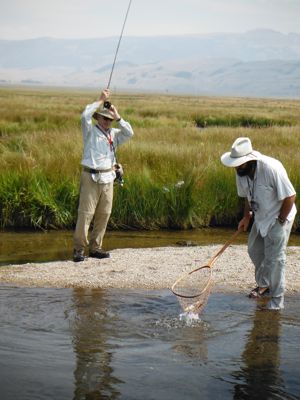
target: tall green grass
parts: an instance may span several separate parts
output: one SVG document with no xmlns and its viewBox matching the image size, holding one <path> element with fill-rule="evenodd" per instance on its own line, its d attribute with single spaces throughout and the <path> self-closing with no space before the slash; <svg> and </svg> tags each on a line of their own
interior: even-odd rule
<svg viewBox="0 0 300 400">
<path fill-rule="evenodd" d="M 249 136 L 256 150 L 279 159 L 283 162 L 299 195 L 300 191 L 300 159 L 298 155 L 300 138 L 300 101 L 263 99 L 212 98 L 179 96 L 114 94 L 111 101 L 117 105 L 122 116 L 130 121 L 135 131 L 134 138 L 118 150 L 118 158 L 125 168 L 125 186 L 115 188 L 114 205 L 109 227 L 113 229 L 156 229 L 167 228 L 186 229 L 211 225 L 236 226 L 243 210 L 243 202 L 236 194 L 234 170 L 222 166 L 220 156 L 231 147 L 232 142 L 239 136 Z M 44 229 L 73 228 L 76 222 L 81 168 L 82 138 L 80 128 L 80 115 L 85 105 L 97 99 L 97 92 L 20 89 L 0 89 L 1 106 L 0 111 L 0 224 L 2 228 L 14 227 Z M 300 226 L 297 218 L 296 227 Z"/>
<path fill-rule="evenodd" d="M 115 204 L 111 220 L 111 225 L 116 228 L 156 229 L 163 228 L 173 228 L 177 229 L 194 227 L 197 222 L 197 218 L 194 214 L 196 205 L 195 202 L 194 183 L 192 177 L 187 177 L 187 180 L 174 183 L 163 184 L 153 180 L 149 171 L 145 170 L 135 176 L 129 177 L 125 187 L 116 191 Z"/>
<path fill-rule="evenodd" d="M 44 229 L 53 228 L 62 228 L 70 226 L 74 223 L 75 206 L 78 194 L 76 186 L 69 180 L 63 180 L 54 183 L 50 181 L 41 173 L 31 173 L 27 172 L 23 174 L 13 171 L 9 171 L 0 175 L 0 215 L 2 227 L 20 227 Z"/>
<path fill-rule="evenodd" d="M 196 116 L 195 120 L 197 127 L 203 128 L 211 126 L 235 127 L 254 128 L 265 128 L 273 126 L 291 126 L 292 122 L 288 120 L 280 119 L 275 119 L 264 117 L 259 117 L 243 115 L 221 116 L 223 117 L 208 115 L 210 116 Z"/>
</svg>

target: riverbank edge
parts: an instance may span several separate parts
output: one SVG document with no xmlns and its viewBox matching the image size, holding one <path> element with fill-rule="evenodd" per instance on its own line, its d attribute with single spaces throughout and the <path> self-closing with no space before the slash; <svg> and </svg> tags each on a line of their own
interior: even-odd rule
<svg viewBox="0 0 300 400">
<path fill-rule="evenodd" d="M 72 261 L 58 261 L 42 263 L 32 263 L 2 266 L 0 270 L 0 284 L 30 287 L 80 288 L 121 289 L 143 289 L 147 290 L 164 289 L 169 289 L 178 277 L 206 264 L 211 257 L 221 248 L 217 245 L 209 246 L 177 247 L 167 247 L 132 249 L 116 249 L 111 251 L 111 258 L 100 260 L 90 258 L 80 264 Z M 248 255 L 246 245 L 231 245 L 220 257 L 214 265 L 212 270 L 214 283 L 213 292 L 247 292 L 256 286 L 254 278 L 254 267 Z M 290 246 L 287 250 L 286 279 L 286 294 L 300 294 L 300 276 L 299 272 L 300 254 L 300 246 Z"/>
</svg>

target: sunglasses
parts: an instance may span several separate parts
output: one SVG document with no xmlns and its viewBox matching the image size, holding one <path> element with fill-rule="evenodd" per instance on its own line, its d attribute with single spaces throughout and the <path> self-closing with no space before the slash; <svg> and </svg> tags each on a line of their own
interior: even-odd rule
<svg viewBox="0 0 300 400">
<path fill-rule="evenodd" d="M 103 120 L 112 122 L 112 119 L 109 118 L 104 116 L 101 116 Z"/>
</svg>

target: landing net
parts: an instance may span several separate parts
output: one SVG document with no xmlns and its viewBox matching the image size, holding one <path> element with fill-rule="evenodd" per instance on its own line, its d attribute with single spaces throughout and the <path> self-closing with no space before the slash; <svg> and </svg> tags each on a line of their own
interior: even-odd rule
<svg viewBox="0 0 300 400">
<path fill-rule="evenodd" d="M 212 268 L 209 266 L 202 266 L 202 267 L 195 269 L 192 271 L 181 276 L 173 285 L 171 289 L 176 296 L 184 313 L 189 313 L 200 314 L 204 308 L 206 304 L 213 285 L 212 272 Z"/>
<path fill-rule="evenodd" d="M 242 227 L 233 234 L 233 235 L 213 257 L 209 260 L 207 264 L 191 271 L 179 277 L 171 287 L 171 291 L 176 295 L 179 302 L 184 313 L 200 314 L 203 310 L 206 304 L 213 285 L 212 272 L 212 266 L 215 262 L 241 231 Z"/>
</svg>

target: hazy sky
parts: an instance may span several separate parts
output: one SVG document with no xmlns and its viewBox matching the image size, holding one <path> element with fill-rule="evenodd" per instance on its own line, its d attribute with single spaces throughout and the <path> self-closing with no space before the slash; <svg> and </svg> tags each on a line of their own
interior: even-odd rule
<svg viewBox="0 0 300 400">
<path fill-rule="evenodd" d="M 131 6 L 125 29 L 124 35 L 150 36 L 164 34 L 179 34 L 225 32 L 243 32 L 259 28 L 272 29 L 284 33 L 295 32 L 300 33 L 300 0 L 137 0 L 132 0 Z M 59 38 L 86 38 L 112 36 L 119 36 L 130 0 L 1 0 L 0 9 L 0 39 L 25 39 L 45 36 Z"/>
</svg>

